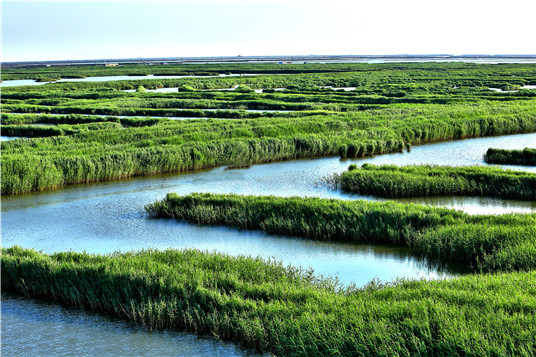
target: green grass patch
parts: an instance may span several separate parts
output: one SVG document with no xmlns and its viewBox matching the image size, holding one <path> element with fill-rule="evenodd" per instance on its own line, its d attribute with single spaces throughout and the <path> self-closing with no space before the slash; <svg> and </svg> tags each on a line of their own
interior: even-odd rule
<svg viewBox="0 0 536 357">
<path fill-rule="evenodd" d="M 352 113 L 335 113 L 328 115 L 263 117 L 255 119 L 211 120 L 204 119 L 183 121 L 125 118 L 119 120 L 127 129 L 103 127 L 99 130 L 81 131 L 75 134 L 56 138 L 36 138 L 31 140 L 2 142 L 2 194 L 12 194 L 49 189 L 75 183 L 110 180 L 133 176 L 182 171 L 224 165 L 242 165 L 300 158 L 337 155 L 344 157 L 359 157 L 399 151 L 420 143 L 469 137 L 536 131 L 535 104 L 526 102 L 522 105 L 478 105 L 405 107 L 370 110 Z M 75 122 L 82 123 L 81 116 L 74 115 Z M 72 116 L 60 116 L 65 123 Z"/>
<path fill-rule="evenodd" d="M 484 161 L 491 164 L 515 165 L 519 165 L 536 166 L 536 149 L 528 148 L 521 150 L 509 150 L 501 149 L 489 148 L 484 156 Z"/>
<path fill-rule="evenodd" d="M 349 201 L 329 199 L 290 197 L 225 195 L 209 194 L 192 194 L 184 196 L 169 193 L 165 199 L 146 206 L 146 210 L 153 217 L 170 217 L 198 224 L 226 225 L 243 229 L 253 229 L 275 234 L 281 234 L 327 241 L 339 241 L 353 243 L 387 243 L 408 246 L 417 254 L 444 261 L 461 261 L 482 271 L 533 270 L 536 266 L 536 214 L 512 214 L 496 216 L 472 216 L 455 210 L 392 202 Z"/>
<path fill-rule="evenodd" d="M 336 356 L 500 356 L 504 355 L 531 356 L 536 352 L 534 337 L 536 333 L 536 303 L 535 272 L 467 276 L 443 281 L 402 281 L 386 285 L 370 284 L 361 289 L 340 287 L 336 281 L 316 278 L 311 272 L 283 266 L 279 263 L 256 258 L 236 257 L 190 250 L 145 251 L 137 253 L 117 253 L 105 256 L 69 252 L 49 255 L 16 247 L 2 250 L 2 287 L 7 290 L 116 315 L 150 327 L 183 329 L 236 342 L 260 352 L 269 352 L 279 356 Z"/>
<path fill-rule="evenodd" d="M 498 92 L 487 89 L 504 85 L 523 85 L 536 83 L 536 66 L 527 64 L 483 65 L 459 63 L 390 63 L 386 64 L 313 64 L 282 66 L 270 64 L 234 64 L 142 66 L 126 65 L 106 68 L 97 66 L 11 69 L 3 70 L 3 79 L 49 77 L 67 78 L 108 75 L 202 75 L 195 78 L 165 78 L 157 76 L 145 79 L 102 82 L 60 82 L 38 86 L 4 87 L 1 99 L 3 125 L 45 123 L 74 125 L 70 128 L 41 129 L 6 126 L 4 132 L 12 136 L 31 136 L 35 139 L 2 142 L 2 194 L 13 194 L 51 189 L 77 183 L 120 179 L 132 176 L 184 171 L 221 165 L 246 165 L 299 158 L 337 155 L 350 158 L 407 150 L 413 145 L 444 140 L 532 132 L 536 131 L 536 91 Z M 176 87 L 193 89 L 166 93 L 123 92 L 141 87 L 148 89 Z M 95 131 L 77 125 L 109 121 L 120 122 L 122 126 L 104 125 Z M 164 117 L 214 118 L 172 122 Z M 252 76 L 216 76 L 221 73 L 264 74 Z M 353 87 L 350 91 L 332 89 L 339 87 Z M 225 91 L 215 90 L 234 87 L 239 90 Z M 130 116 L 118 120 L 116 116 Z M 261 94 L 252 89 L 263 89 Z"/>
<path fill-rule="evenodd" d="M 391 198 L 437 196 L 482 196 L 529 200 L 536 200 L 536 174 L 482 166 L 460 167 L 422 165 L 418 166 L 404 166 L 386 165 L 378 166 L 370 164 L 364 164 L 359 168 L 352 164 L 348 170 L 335 179 L 343 190 L 354 193 Z"/>
</svg>

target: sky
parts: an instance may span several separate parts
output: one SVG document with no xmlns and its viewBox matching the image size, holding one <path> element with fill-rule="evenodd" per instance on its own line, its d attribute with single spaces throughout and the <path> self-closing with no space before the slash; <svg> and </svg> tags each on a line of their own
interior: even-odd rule
<svg viewBox="0 0 536 357">
<path fill-rule="evenodd" d="M 2 0 L 2 47 L 1 58 L 2 62 L 81 59 L 219 56 L 290 55 L 378 55 L 411 54 L 536 54 L 535 28 L 533 14 L 533 0 L 490 1 L 486 0 L 397 0 L 343 1 L 339 0 L 205 1 L 110 1 L 106 2 L 86 1 L 73 2 L 59 1 L 52 2 L 36 1 L 27 2 Z"/>
</svg>

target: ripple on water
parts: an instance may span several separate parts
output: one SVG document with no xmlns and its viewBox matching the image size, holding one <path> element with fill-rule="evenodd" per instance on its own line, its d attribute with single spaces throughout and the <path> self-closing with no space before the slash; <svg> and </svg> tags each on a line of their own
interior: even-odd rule
<svg viewBox="0 0 536 357">
<path fill-rule="evenodd" d="M 66 308 L 58 305 L 27 298 L 15 296 L 7 293 L 2 293 L 2 354 L 6 356 L 169 356 L 260 356 L 250 351 L 247 351 L 231 343 L 224 343 L 213 339 L 197 337 L 193 334 L 167 330 L 149 330 L 125 321 L 71 307 Z"/>
</svg>

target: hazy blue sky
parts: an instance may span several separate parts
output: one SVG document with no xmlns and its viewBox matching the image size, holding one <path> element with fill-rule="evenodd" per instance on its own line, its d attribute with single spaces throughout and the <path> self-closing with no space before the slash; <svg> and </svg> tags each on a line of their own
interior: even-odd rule
<svg viewBox="0 0 536 357">
<path fill-rule="evenodd" d="M 2 61 L 185 56 L 286 55 L 328 54 L 423 54 L 438 53 L 461 54 L 536 54 L 533 0 L 512 0 L 497 2 L 486 0 L 459 0 L 437 1 L 426 0 L 314 1 L 192 1 L 142 2 L 125 1 L 105 2 L 84 1 L 80 2 L 35 2 L 2 1 Z"/>
</svg>

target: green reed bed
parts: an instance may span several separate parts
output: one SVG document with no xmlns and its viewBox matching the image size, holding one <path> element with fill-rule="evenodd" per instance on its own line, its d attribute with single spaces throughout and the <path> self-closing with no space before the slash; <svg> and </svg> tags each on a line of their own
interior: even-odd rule
<svg viewBox="0 0 536 357">
<path fill-rule="evenodd" d="M 484 156 L 484 161 L 491 164 L 518 165 L 536 166 L 536 149 L 530 148 L 525 148 L 522 150 L 507 150 L 503 149 L 489 148 Z"/>
<path fill-rule="evenodd" d="M 136 81 L 59 83 L 40 86 L 2 88 L 3 132 L 13 136 L 31 136 L 36 138 L 2 143 L 2 195 L 50 189 L 76 183 L 119 179 L 132 176 L 184 171 L 221 165 L 244 165 L 290 159 L 321 156 L 359 157 L 405 150 L 414 145 L 436 141 L 536 131 L 536 103 L 529 91 L 514 93 L 495 93 L 487 88 L 507 83 L 522 85 L 536 82 L 536 67 L 529 65 L 483 66 L 471 64 L 431 64 L 358 64 L 285 66 L 267 65 L 214 65 L 195 67 L 175 65 L 158 67 L 127 66 L 119 68 L 75 67 L 6 70 L 14 77 L 29 78 L 33 76 L 81 77 L 104 71 L 116 74 L 138 74 L 154 70 L 156 74 L 189 72 L 224 73 L 236 70 L 277 73 L 259 76 L 184 78 L 174 79 L 155 78 Z M 171 93 L 127 93 L 120 90 L 140 87 L 150 88 L 189 86 L 190 90 Z M 255 88 L 287 88 L 283 91 L 272 90 L 268 93 L 204 90 L 237 86 Z M 38 123 L 65 124 L 73 127 L 39 128 L 9 125 Z M 173 122 L 164 117 L 219 118 Z M 321 86 L 357 87 L 350 91 L 338 91 Z M 287 113 L 245 111 L 252 110 L 294 110 Z M 86 123 L 109 123 L 87 130 Z M 118 119 L 112 116 L 133 116 Z"/>
<path fill-rule="evenodd" d="M 452 210 L 396 203 L 200 194 L 181 197 L 171 194 L 146 208 L 152 216 L 172 217 L 199 224 L 217 224 L 321 240 L 354 243 L 385 243 L 411 247 L 413 252 L 435 260 L 464 262 L 482 274 L 441 281 L 400 281 L 389 284 L 372 283 L 363 288 L 342 287 L 337 281 L 314 276 L 312 272 L 257 258 L 236 257 L 190 250 L 147 251 L 99 256 L 73 252 L 48 255 L 16 247 L 2 249 L 2 286 L 5 290 L 116 315 L 149 327 L 183 329 L 235 342 L 258 351 L 277 355 L 428 356 L 531 356 L 536 354 L 536 275 L 536 214 L 489 216 L 472 216 Z M 536 66 L 527 64 L 482 65 L 458 63 L 395 63 L 385 64 L 290 65 L 286 66 L 254 64 L 186 65 L 2 69 L 2 79 L 32 78 L 37 79 L 116 75 L 203 75 L 203 78 L 153 79 L 126 81 L 64 83 L 2 88 L 2 131 L 40 137 L 2 142 L 2 195 L 50 189 L 74 183 L 119 179 L 132 176 L 197 169 L 221 165 L 240 165 L 316 156 L 360 157 L 405 150 L 414 145 L 435 141 L 536 131 L 536 92 L 496 93 L 487 88 L 536 84 Z M 184 90 L 172 93 L 125 93 L 141 86 L 147 89 L 179 87 Z M 271 74 L 239 77 L 205 77 L 229 72 Z M 166 116 L 220 118 L 182 121 L 170 121 Z M 258 113 L 242 110 L 296 110 L 288 113 Z M 118 118 L 109 115 L 150 116 L 154 118 Z M 357 88 L 350 91 L 339 91 L 322 86 Z M 240 85 L 237 91 L 217 90 Z M 31 124 L 57 124 L 48 128 Z M 262 94 L 247 89 L 264 89 Z"/>
<path fill-rule="evenodd" d="M 283 266 L 279 263 L 258 258 L 238 257 L 188 250 L 144 251 L 136 253 L 116 253 L 104 256 L 70 252 L 49 255 L 16 247 L 2 249 L 2 287 L 6 290 L 115 315 L 152 328 L 175 328 L 213 336 L 223 340 L 237 342 L 246 347 L 280 356 L 504 356 L 532 356 L 536 351 L 536 293 L 534 272 L 518 272 L 467 276 L 441 281 L 401 281 L 386 285 L 370 284 L 362 288 L 342 288 L 336 281 L 316 277 L 309 271 Z"/>
<path fill-rule="evenodd" d="M 128 119 L 119 120 L 126 129 L 108 129 L 84 131 L 72 135 L 55 138 L 40 138 L 2 143 L 2 194 L 9 194 L 43 190 L 76 183 L 118 179 L 132 176 L 182 171 L 224 165 L 240 165 L 308 157 L 338 155 L 342 157 L 355 157 L 400 151 L 412 145 L 426 142 L 474 137 L 536 131 L 534 102 L 519 103 L 441 106 L 443 105 L 407 106 L 328 115 L 262 117 L 255 119 L 173 121 L 169 120 L 155 121 L 149 118 L 143 127 L 139 119 L 125 125 Z"/>
<path fill-rule="evenodd" d="M 536 174 L 482 166 L 460 167 L 422 165 L 414 166 L 406 166 L 386 165 L 378 166 L 370 164 L 364 164 L 359 168 L 355 165 L 350 165 L 349 170 L 336 177 L 337 182 L 343 190 L 354 193 L 391 198 L 435 196 L 482 196 L 531 200 L 536 200 Z"/>
<path fill-rule="evenodd" d="M 113 67 L 104 67 L 100 65 L 66 66 L 65 67 L 57 66 L 46 68 L 41 67 L 15 68 L 2 68 L 4 80 L 21 79 L 36 79 L 45 77 L 80 78 L 98 76 L 118 76 L 131 75 L 136 76 L 143 75 L 166 76 L 176 75 L 205 76 L 211 76 L 221 74 L 274 73 L 304 73 L 352 71 L 364 67 L 359 65 L 353 64 L 348 65 L 342 64 L 333 64 L 329 65 L 323 64 L 292 65 L 264 64 L 253 64 L 241 63 L 239 64 L 189 64 L 185 65 L 173 64 L 167 64 L 155 66 L 150 66 L 131 64 L 123 64 Z"/>
<path fill-rule="evenodd" d="M 536 268 L 536 214 L 515 214 L 496 216 L 473 216 L 454 210 L 391 202 L 347 201 L 340 200 L 296 197 L 284 198 L 269 196 L 251 196 L 204 194 L 192 194 L 184 196 L 169 193 L 166 198 L 145 207 L 152 217 L 170 217 L 198 224 L 211 224 L 232 226 L 243 229 L 254 229 L 276 234 L 290 235 L 319 240 L 355 243 L 387 243 L 408 246 L 417 254 L 423 254 L 428 257 L 445 261 L 462 261 L 484 271 L 519 270 L 530 270 Z"/>
<path fill-rule="evenodd" d="M 9 114 L 3 113 L 1 117 L 2 121 L 1 129 L 3 130 L 9 126 L 13 127 L 36 124 L 68 125 L 73 127 L 74 129 L 87 127 L 87 125 L 76 126 L 79 124 L 99 124 L 93 126 L 94 130 L 120 129 L 122 127 L 139 127 L 150 126 L 165 122 L 169 122 L 169 118 L 149 117 L 123 117 L 109 116 L 87 115 L 74 114 L 64 115 L 30 114 Z M 121 125 L 112 125 L 103 123 L 115 123 Z M 81 130 L 73 131 L 75 134 Z"/>
<path fill-rule="evenodd" d="M 279 113 L 261 112 L 252 112 L 241 108 L 205 110 L 207 109 L 195 109 L 171 108 L 165 109 L 143 108 L 104 108 L 82 107 L 56 107 L 52 108 L 26 105 L 16 106 L 8 105 L 4 108 L 12 113 L 23 114 L 86 115 L 115 116 L 150 117 L 191 117 L 202 118 L 204 117 L 215 118 L 236 119 L 283 116 L 284 117 L 298 117 L 312 115 L 318 115 L 328 111 L 323 109 L 306 110 L 296 113 L 296 115 L 282 115 Z"/>
<path fill-rule="evenodd" d="M 82 124 L 100 122 L 120 122 L 120 119 L 116 117 L 88 116 L 75 114 L 65 115 L 32 114 L 19 114 L 1 113 L 1 122 L 2 128 L 6 125 L 19 125 L 24 124 L 28 125 L 35 124 L 55 124 L 53 125 L 62 124 Z"/>
<path fill-rule="evenodd" d="M 72 125 L 68 125 L 62 124 L 50 126 L 28 125 L 2 125 L 1 127 L 2 135 L 6 136 L 25 137 L 46 137 L 53 136 L 72 135 L 87 131 L 102 130 L 115 130 L 122 129 L 122 124 L 115 122 L 93 122 L 95 123 Z"/>
<path fill-rule="evenodd" d="M 105 67 L 98 65 L 65 66 L 41 67 L 11 68 L 3 66 L 2 73 L 5 80 L 20 79 L 36 79 L 42 77 L 81 78 L 95 76 L 133 75 L 202 75 L 258 73 L 314 73 L 376 71 L 390 69 L 398 71 L 402 70 L 420 72 L 425 76 L 437 75 L 441 76 L 445 70 L 464 72 L 469 77 L 478 75 L 480 71 L 496 73 L 496 70 L 488 70 L 484 64 L 480 66 L 473 64 L 458 62 L 441 64 L 431 62 L 427 63 L 390 63 L 380 64 L 358 63 L 332 63 L 326 64 L 318 63 L 296 64 L 253 63 L 197 64 L 167 64 L 155 66 L 150 66 L 135 64 L 123 64 L 113 67 Z M 513 75 L 526 74 L 528 65 L 520 64 L 501 64 L 500 71 L 507 79 L 512 80 Z"/>
</svg>

